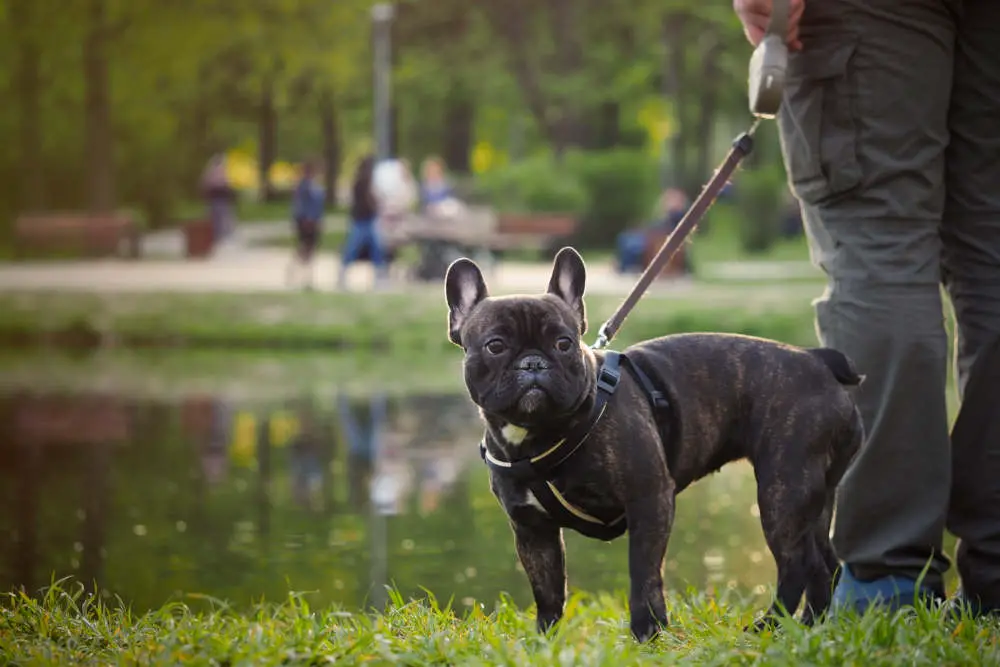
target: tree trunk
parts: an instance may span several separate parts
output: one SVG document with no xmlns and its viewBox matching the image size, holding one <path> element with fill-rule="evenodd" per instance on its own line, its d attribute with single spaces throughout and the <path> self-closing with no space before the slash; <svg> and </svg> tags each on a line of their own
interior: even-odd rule
<svg viewBox="0 0 1000 667">
<path fill-rule="evenodd" d="M 606 150 L 613 149 L 621 143 L 620 120 L 620 104 L 615 101 L 605 101 L 600 106 L 597 113 L 598 117 L 597 129 L 592 147 L 597 150 Z"/>
<path fill-rule="evenodd" d="M 327 88 L 321 93 L 320 102 L 320 117 L 322 141 L 322 155 L 324 166 L 324 178 L 326 193 L 326 202 L 328 206 L 335 207 L 338 202 L 337 184 L 339 180 L 342 158 L 342 150 L 336 106 L 332 92 Z"/>
<path fill-rule="evenodd" d="M 577 75 L 581 71 L 583 64 L 582 26 L 581 16 L 584 9 L 579 0 L 548 0 L 548 10 L 550 30 L 555 48 L 556 73 L 562 78 L 568 79 Z M 561 155 L 567 149 L 586 146 L 591 136 L 591 129 L 587 120 L 587 108 L 581 105 L 580 100 L 560 95 L 556 102 L 558 113 L 556 122 L 557 126 L 557 155 Z"/>
<path fill-rule="evenodd" d="M 703 66 L 700 90 L 699 117 L 696 134 L 698 142 L 694 177 L 703 182 L 710 176 L 713 148 L 713 138 L 716 118 L 718 90 L 718 60 L 722 50 L 720 42 L 713 37 L 703 56 Z"/>
<path fill-rule="evenodd" d="M 85 147 L 88 188 L 87 198 L 89 210 L 95 213 L 109 213 L 115 209 L 115 190 L 113 144 L 110 101 L 110 83 L 107 50 L 109 31 L 105 0 L 88 0 L 88 25 L 83 45 L 83 57 L 85 100 Z"/>
<path fill-rule="evenodd" d="M 559 158 L 581 132 L 574 124 L 568 110 L 579 104 L 579 100 L 562 100 L 551 96 L 540 73 L 541 69 L 530 58 L 528 52 L 533 40 L 529 26 L 533 5 L 527 0 L 505 0 L 501 2 L 495 0 L 477 4 L 502 41 L 508 67 L 518 87 L 522 97 L 541 134 L 552 147 Z M 550 32 L 557 43 L 556 56 L 548 65 L 555 68 L 551 75 L 557 78 L 575 75 L 574 60 L 583 56 L 578 46 L 571 43 L 565 32 L 566 26 L 574 25 L 574 8 L 565 0 L 549 0 Z"/>
<path fill-rule="evenodd" d="M 442 141 L 443 151 L 442 157 L 450 170 L 460 174 L 469 174 L 471 170 L 471 156 L 474 130 L 475 108 L 473 101 L 461 85 L 452 85 L 446 104 Z"/>
<path fill-rule="evenodd" d="M 687 97 L 684 87 L 685 53 L 685 46 L 683 38 L 686 18 L 683 14 L 669 14 L 664 17 L 662 26 L 663 41 L 667 48 L 667 55 L 665 83 L 674 104 L 676 125 L 671 143 L 671 160 L 673 168 L 669 177 L 675 187 L 685 187 L 688 178 L 687 159 L 687 131 L 685 119 L 685 112 Z"/>
<path fill-rule="evenodd" d="M 44 180 L 42 155 L 41 94 L 42 89 L 41 74 L 41 51 L 39 41 L 40 27 L 38 23 L 37 0 L 14 0 L 10 4 L 10 21 L 17 44 L 17 67 L 15 75 L 15 88 L 18 99 L 20 152 L 18 170 L 21 176 L 19 210 L 37 210 L 44 208 Z"/>
<path fill-rule="evenodd" d="M 259 135 L 258 178 L 260 187 L 259 200 L 267 202 L 273 201 L 274 197 L 273 187 L 270 178 L 270 171 L 276 157 L 276 144 L 277 124 L 276 111 L 274 103 L 274 83 L 271 75 L 266 75 L 262 81 L 259 104 Z"/>
</svg>

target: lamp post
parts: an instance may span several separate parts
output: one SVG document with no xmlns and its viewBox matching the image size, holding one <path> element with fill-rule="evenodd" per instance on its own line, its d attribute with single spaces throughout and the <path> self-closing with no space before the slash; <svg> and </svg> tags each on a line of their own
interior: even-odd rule
<svg viewBox="0 0 1000 667">
<path fill-rule="evenodd" d="M 373 27 L 374 77 L 374 132 L 376 144 L 376 155 L 378 162 L 390 158 L 391 134 L 391 35 L 391 24 L 394 17 L 394 7 L 391 3 L 383 2 L 374 5 L 371 10 Z"/>
</svg>

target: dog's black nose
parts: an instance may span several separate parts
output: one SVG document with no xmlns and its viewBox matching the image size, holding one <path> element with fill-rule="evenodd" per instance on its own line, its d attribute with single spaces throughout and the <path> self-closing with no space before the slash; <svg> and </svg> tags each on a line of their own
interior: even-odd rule
<svg viewBox="0 0 1000 667">
<path fill-rule="evenodd" d="M 549 361 L 540 355 L 528 355 L 519 360 L 516 367 L 518 370 L 536 372 L 549 369 L 550 367 Z"/>
</svg>

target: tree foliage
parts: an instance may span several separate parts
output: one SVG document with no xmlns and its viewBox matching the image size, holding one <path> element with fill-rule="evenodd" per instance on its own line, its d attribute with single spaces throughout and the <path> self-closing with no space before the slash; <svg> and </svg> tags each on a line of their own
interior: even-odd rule
<svg viewBox="0 0 1000 667">
<path fill-rule="evenodd" d="M 197 197 L 197 177 L 211 153 L 242 146 L 257 157 L 264 196 L 276 196 L 268 185 L 271 163 L 321 157 L 327 165 L 330 184 L 371 144 L 371 0 L 5 0 L 0 11 L 0 81 L 12 103 L 0 108 L 0 217 L 5 220 L 24 209 L 140 207 L 154 223 L 168 221 L 177 203 Z M 431 154 L 442 155 L 455 172 L 474 171 L 478 154 L 495 163 L 544 151 L 560 156 L 571 150 L 639 149 L 659 158 L 667 178 L 690 189 L 709 175 L 719 133 L 727 138 L 745 118 L 745 67 L 749 52 L 728 3 L 700 3 L 688 0 L 397 0 L 393 29 L 394 91 L 393 135 L 396 152 L 416 162 Z"/>
</svg>

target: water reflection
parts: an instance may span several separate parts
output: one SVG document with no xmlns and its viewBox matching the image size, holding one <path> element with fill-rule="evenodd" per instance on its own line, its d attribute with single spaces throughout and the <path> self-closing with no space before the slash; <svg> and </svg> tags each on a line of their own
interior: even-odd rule
<svg viewBox="0 0 1000 667">
<path fill-rule="evenodd" d="M 54 577 L 71 576 L 144 609 L 193 592 L 244 604 L 261 599 L 282 600 L 289 590 L 314 592 L 314 604 L 334 602 L 353 608 L 385 603 L 385 585 L 396 585 L 405 596 L 421 596 L 424 589 L 462 604 L 492 601 L 505 591 L 523 605 L 531 602 L 526 580 L 517 563 L 507 521 L 489 491 L 487 477 L 476 450 L 480 429 L 473 407 L 462 395 L 385 396 L 305 395 L 283 403 L 239 401 L 222 395 L 192 394 L 172 404 L 98 394 L 65 396 L 17 393 L 0 400 L 0 499 L 0 588 L 38 589 Z M 668 585 L 752 589 L 771 583 L 774 569 L 756 518 L 753 478 L 745 467 L 732 467 L 685 492 L 680 501 L 666 566 Z M 592 590 L 624 590 L 628 585 L 626 540 L 609 545 L 566 535 L 571 586 Z"/>
</svg>

